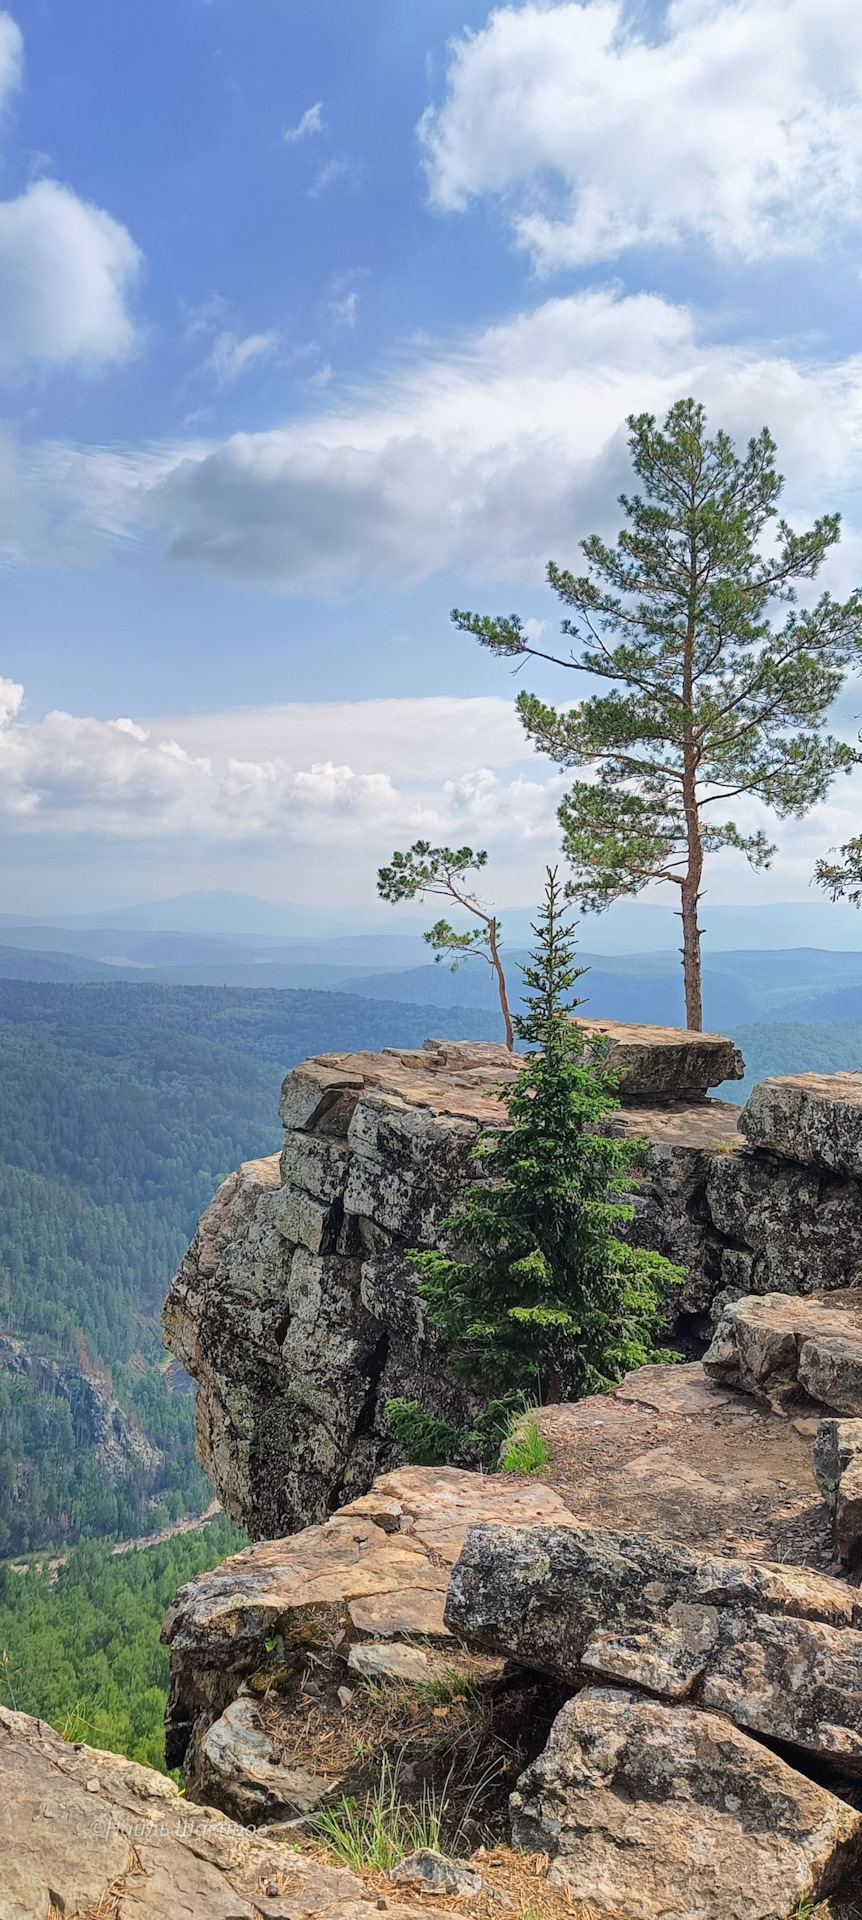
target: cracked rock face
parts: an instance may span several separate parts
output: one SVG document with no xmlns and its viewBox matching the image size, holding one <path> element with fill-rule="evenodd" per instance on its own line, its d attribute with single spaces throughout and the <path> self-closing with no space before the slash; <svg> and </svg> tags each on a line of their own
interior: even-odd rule
<svg viewBox="0 0 862 1920">
<path fill-rule="evenodd" d="M 862 1602 L 856 1589 L 806 1569 L 711 1558 L 645 1535 L 622 1535 L 571 1526 L 518 1530 L 489 1525 L 469 1529 L 447 1596 L 445 1615 L 448 1628 L 482 1651 L 509 1654 L 523 1665 L 559 1676 L 574 1685 L 597 1679 L 637 1687 L 670 1702 L 686 1701 L 727 1714 L 737 1725 L 835 1765 L 843 1774 L 862 1776 Z"/>
<path fill-rule="evenodd" d="M 447 1378 L 444 1351 L 427 1323 L 406 1250 L 432 1243 L 470 1173 L 470 1155 L 481 1127 L 500 1122 L 501 1107 L 492 1090 L 517 1072 L 503 1046 L 441 1043 L 418 1052 L 328 1057 L 299 1067 L 285 1080 L 281 1108 L 287 1131 L 283 1155 L 245 1165 L 221 1186 L 172 1285 L 164 1314 L 165 1342 L 198 1381 L 198 1454 L 228 1513 L 257 1537 L 277 1537 L 325 1517 L 399 1459 L 384 1413 L 390 1397 L 418 1398 L 441 1417 L 467 1423 L 473 1402 Z"/>
<path fill-rule="evenodd" d="M 862 1294 L 855 1289 L 834 1292 L 826 1298 L 800 1299 L 781 1294 L 745 1297 L 726 1307 L 702 1364 L 707 1377 L 777 1406 L 805 1400 L 854 1418 L 862 1414 Z"/>
<path fill-rule="evenodd" d="M 549 1879 L 576 1899 L 623 1911 L 630 1920 L 788 1920 L 804 1902 L 818 1902 L 849 1877 L 862 1856 L 862 1816 L 743 1734 L 723 1715 L 680 1706 L 670 1707 L 627 1691 L 590 1686 L 566 1704 L 556 1721 L 544 1754 L 523 1774 L 511 1799 L 514 1845 L 553 1855 Z"/>
<path fill-rule="evenodd" d="M 246 1164 L 221 1186 L 171 1287 L 164 1315 L 165 1343 L 198 1382 L 198 1456 L 227 1512 L 256 1538 L 273 1538 L 320 1521 L 400 1461 L 385 1415 L 389 1398 L 419 1399 L 429 1411 L 458 1425 L 469 1424 L 477 1404 L 448 1377 L 445 1346 L 427 1321 L 408 1251 L 439 1244 L 441 1226 L 475 1172 L 471 1157 L 479 1132 L 506 1120 L 495 1091 L 511 1083 L 519 1068 L 500 1046 L 428 1041 L 421 1050 L 322 1056 L 297 1067 L 285 1080 L 280 1108 L 287 1132 L 282 1155 Z M 733 1044 L 717 1037 L 581 1021 L 587 1033 L 608 1033 L 621 1074 L 622 1107 L 607 1123 L 610 1132 L 647 1141 L 645 1162 L 632 1187 L 634 1219 L 624 1231 L 634 1244 L 657 1249 L 685 1269 L 685 1285 L 667 1300 L 669 1338 L 694 1358 L 704 1352 L 724 1307 L 748 1295 L 804 1296 L 848 1287 L 862 1267 L 862 1193 L 853 1143 L 862 1124 L 862 1076 L 798 1076 L 757 1088 L 746 1112 L 704 1096 L 708 1085 L 736 1072 Z M 809 1343 L 810 1394 L 850 1417 L 862 1406 L 862 1374 L 850 1395 L 834 1396 L 836 1372 L 847 1376 L 847 1355 Z"/>
</svg>

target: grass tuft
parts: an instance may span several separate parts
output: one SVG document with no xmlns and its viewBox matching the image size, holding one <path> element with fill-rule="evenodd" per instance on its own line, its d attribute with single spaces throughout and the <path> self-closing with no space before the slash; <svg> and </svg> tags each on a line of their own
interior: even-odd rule
<svg viewBox="0 0 862 1920">
<path fill-rule="evenodd" d="M 551 1455 L 549 1445 L 540 1427 L 535 1413 L 531 1412 L 518 1416 L 505 1443 L 502 1460 L 502 1468 L 504 1472 L 529 1475 L 542 1471 L 550 1464 Z"/>
</svg>

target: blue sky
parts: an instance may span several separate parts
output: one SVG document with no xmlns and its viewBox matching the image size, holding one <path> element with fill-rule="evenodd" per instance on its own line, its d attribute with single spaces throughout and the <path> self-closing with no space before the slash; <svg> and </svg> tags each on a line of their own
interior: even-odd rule
<svg viewBox="0 0 862 1920">
<path fill-rule="evenodd" d="M 737 436 L 772 425 L 797 520 L 839 504 L 847 532 L 829 582 L 844 592 L 862 571 L 860 292 L 862 205 L 862 16 L 849 0 L 681 0 L 669 9 L 594 0 L 508 6 L 317 0 L 32 0 L 0 15 L 0 534 L 6 725 L 0 729 L 1 878 L 8 911 L 67 911 L 212 885 L 243 886 L 273 898 L 369 904 L 378 861 L 415 832 L 489 845 L 498 899 L 529 905 L 555 843 L 559 776 L 525 751 L 511 712 L 511 675 L 448 625 L 452 602 L 557 619 L 542 579 L 548 556 L 566 560 L 593 525 L 613 532 L 625 473 L 624 414 L 696 391 Z M 814 855 L 859 827 L 856 777 L 800 827 L 781 827 L 774 874 L 754 879 L 736 855 L 722 857 L 709 883 L 717 900 L 806 899 Z M 838 722 L 853 737 L 862 690 L 848 690 Z M 530 672 L 538 691 L 573 698 L 572 685 Z"/>
</svg>

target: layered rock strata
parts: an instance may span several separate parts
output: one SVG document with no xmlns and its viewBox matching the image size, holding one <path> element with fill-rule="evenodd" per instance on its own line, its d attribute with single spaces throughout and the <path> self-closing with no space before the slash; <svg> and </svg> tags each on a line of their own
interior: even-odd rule
<svg viewBox="0 0 862 1920">
<path fill-rule="evenodd" d="M 171 1680 L 166 1729 L 167 1765 L 183 1765 L 189 1791 L 223 1803 L 230 1785 L 231 1805 L 237 1806 L 236 1781 L 243 1778 L 252 1805 L 257 1771 L 269 1805 L 274 1791 L 282 1789 L 283 1811 L 298 1810 L 305 1783 L 276 1783 L 261 1744 L 250 1767 L 242 1715 L 225 1724 L 226 1711 L 256 1671 L 277 1673 L 320 1630 L 341 1632 L 347 1669 L 362 1669 L 361 1649 L 421 1653 L 429 1644 L 443 1648 L 450 1663 L 455 1651 L 443 1614 L 449 1576 L 469 1526 L 494 1514 L 513 1528 L 543 1519 L 562 1525 L 569 1516 L 564 1502 L 547 1487 L 518 1479 L 495 1480 L 453 1469 L 405 1468 L 377 1479 L 371 1492 L 348 1505 L 326 1523 L 285 1539 L 255 1545 L 181 1588 L 166 1618 L 162 1638 L 171 1650 Z"/>
<path fill-rule="evenodd" d="M 785 1293 L 743 1297 L 725 1308 L 703 1362 L 705 1375 L 718 1383 L 766 1400 L 774 1406 L 812 1404 L 853 1418 L 862 1415 L 862 1290 L 836 1291 L 825 1298 L 788 1298 Z"/>
<path fill-rule="evenodd" d="M 280 1157 L 248 1163 L 221 1186 L 171 1287 L 164 1318 L 166 1343 L 199 1385 L 197 1450 L 227 1511 L 256 1537 L 274 1537 L 325 1517 L 399 1461 L 384 1411 L 389 1398 L 420 1399 L 430 1411 L 461 1424 L 474 1411 L 468 1396 L 447 1377 L 444 1349 L 426 1319 L 407 1252 L 434 1244 L 473 1170 L 471 1155 L 480 1131 L 504 1119 L 496 1089 L 510 1083 L 519 1067 L 501 1046 L 428 1041 L 422 1050 L 319 1057 L 288 1074 L 281 1094 L 286 1143 Z M 686 1271 L 685 1285 L 669 1300 L 671 1338 L 692 1356 L 704 1351 L 723 1306 L 749 1294 L 801 1295 L 848 1287 L 862 1267 L 862 1075 L 800 1076 L 759 1086 L 745 1111 L 706 1096 L 706 1088 L 742 1068 L 731 1041 L 674 1031 L 582 1021 L 588 1038 L 600 1031 L 611 1043 L 610 1063 L 620 1071 L 622 1108 L 607 1122 L 611 1131 L 649 1142 L 644 1169 L 634 1186 L 631 1239 L 665 1253 Z"/>
<path fill-rule="evenodd" d="M 557 1675 L 574 1686 L 600 1681 L 637 1689 L 671 1703 L 682 1701 L 727 1715 L 736 1726 L 821 1760 L 843 1774 L 862 1775 L 862 1599 L 856 1589 L 807 1569 L 710 1558 L 644 1535 L 623 1535 L 569 1525 L 514 1530 L 488 1524 L 469 1530 L 448 1590 L 445 1614 L 447 1626 L 472 1647 L 514 1658 L 522 1666 Z"/>
</svg>

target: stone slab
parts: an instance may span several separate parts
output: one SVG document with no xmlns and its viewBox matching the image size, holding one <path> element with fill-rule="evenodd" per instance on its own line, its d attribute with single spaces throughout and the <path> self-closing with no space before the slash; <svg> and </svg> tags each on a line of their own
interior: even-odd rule
<svg viewBox="0 0 862 1920">
<path fill-rule="evenodd" d="M 846 1773 L 862 1776 L 862 1597 L 846 1583 L 810 1572 L 709 1558 L 663 1540 L 591 1529 L 542 1527 L 517 1531 L 487 1525 L 469 1530 L 449 1587 L 445 1617 L 450 1628 L 476 1649 L 505 1655 L 576 1685 L 587 1678 L 632 1685 L 671 1701 L 686 1700 L 730 1714 L 737 1724 L 837 1765 Z"/>
<path fill-rule="evenodd" d="M 732 1040 L 722 1036 L 683 1029 L 607 1021 L 576 1017 L 575 1022 L 589 1040 L 600 1035 L 610 1041 L 608 1068 L 620 1077 L 620 1094 L 626 1101 L 654 1096 L 671 1099 L 693 1099 L 705 1097 L 709 1087 L 744 1078 L 745 1069 L 742 1057 Z"/>
<path fill-rule="evenodd" d="M 862 1415 L 862 1293 L 856 1288 L 803 1298 L 781 1294 L 747 1295 L 725 1307 L 703 1362 L 704 1374 L 718 1383 L 781 1404 L 800 1391 L 811 1400 L 851 1417 Z"/>
<path fill-rule="evenodd" d="M 368 1920 L 368 1889 L 354 1873 L 329 1868 L 233 1822 L 213 1808 L 190 1805 L 167 1776 L 116 1755 L 65 1742 L 44 1723 L 0 1707 L 0 1920 L 59 1920 L 59 1916 L 104 1915 L 109 1920 L 307 1920 L 325 1913 L 327 1920 Z M 395 1901 L 388 1902 L 388 1920 L 421 1920 L 414 1905 Z"/>
<path fill-rule="evenodd" d="M 511 1800 L 514 1845 L 553 1856 L 548 1880 L 573 1899 L 623 1911 L 629 1920 L 785 1920 L 851 1882 L 862 1855 L 862 1816 L 823 1788 L 806 1779 L 719 1714 L 658 1704 L 627 1691 L 588 1688 L 562 1708 L 543 1754 L 521 1778 Z"/>
<path fill-rule="evenodd" d="M 448 1468 L 405 1468 L 380 1477 L 371 1492 L 340 1510 L 325 1525 L 251 1547 L 181 1588 L 166 1616 L 162 1638 L 171 1650 L 171 1687 L 167 1720 L 167 1749 L 170 1765 L 180 1765 L 190 1746 L 196 1771 L 201 1740 L 251 1675 L 286 1659 L 294 1645 L 307 1645 L 317 1619 L 324 1625 L 337 1612 L 351 1632 L 387 1639 L 393 1634 L 450 1640 L 441 1616 L 451 1568 L 459 1556 L 468 1526 L 491 1515 L 516 1529 L 544 1519 L 564 1525 L 569 1513 L 562 1499 L 545 1485 L 509 1476 L 493 1479 Z M 384 1610 L 378 1627 L 376 1609 Z"/>
</svg>

